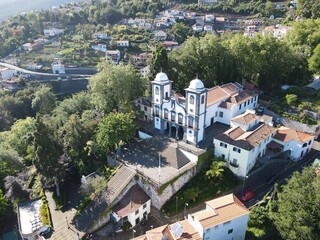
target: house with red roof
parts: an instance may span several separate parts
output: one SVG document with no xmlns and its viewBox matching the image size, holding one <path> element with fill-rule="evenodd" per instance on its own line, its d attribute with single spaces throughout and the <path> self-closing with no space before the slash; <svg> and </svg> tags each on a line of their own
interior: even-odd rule
<svg viewBox="0 0 320 240">
<path fill-rule="evenodd" d="M 278 144 L 278 147 L 283 151 L 289 151 L 289 156 L 291 159 L 296 161 L 300 159 L 310 151 L 312 147 L 314 140 L 315 136 L 311 134 L 295 130 L 295 129 L 282 126 L 281 126 L 274 137 L 273 141 Z"/>
<path fill-rule="evenodd" d="M 135 238 L 135 240 L 203 240 L 201 239 L 210 240 L 233 239 L 244 240 L 250 211 L 249 211 L 233 193 L 219 198 L 208 201 L 206 203 L 205 209 L 188 215 L 187 219 L 171 224 L 164 225 L 160 227 L 147 231 L 145 235 Z"/>
</svg>

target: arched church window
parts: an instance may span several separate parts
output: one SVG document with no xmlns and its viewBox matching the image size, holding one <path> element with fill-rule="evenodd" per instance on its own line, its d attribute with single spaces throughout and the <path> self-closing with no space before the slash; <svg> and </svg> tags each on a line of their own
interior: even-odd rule
<svg viewBox="0 0 320 240">
<path fill-rule="evenodd" d="M 181 124 L 183 123 L 183 114 L 179 113 L 178 116 L 178 123 Z"/>
<path fill-rule="evenodd" d="M 202 94 L 201 100 L 201 104 L 204 104 L 205 98 L 204 94 L 203 96 Z"/>
<path fill-rule="evenodd" d="M 156 107 L 155 110 L 155 115 L 158 116 L 159 116 L 160 109 L 158 108 L 160 107 Z"/>
<path fill-rule="evenodd" d="M 158 95 L 159 95 L 159 87 L 156 87 L 155 90 L 155 94 Z"/>
<path fill-rule="evenodd" d="M 169 113 L 168 109 L 164 109 L 164 118 L 167 119 L 168 119 L 168 111 Z"/>
<path fill-rule="evenodd" d="M 188 127 L 194 128 L 193 127 L 193 122 L 194 120 L 192 116 L 189 116 L 188 119 Z"/>
<path fill-rule="evenodd" d="M 171 121 L 175 121 L 175 118 L 176 114 L 173 110 L 171 113 Z"/>
<path fill-rule="evenodd" d="M 194 96 L 191 95 L 189 99 L 189 104 L 192 104 L 193 106 L 194 102 Z"/>
</svg>

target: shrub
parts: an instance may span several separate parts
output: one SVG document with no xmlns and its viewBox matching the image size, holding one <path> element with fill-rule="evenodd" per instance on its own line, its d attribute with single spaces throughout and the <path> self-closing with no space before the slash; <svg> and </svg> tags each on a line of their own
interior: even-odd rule
<svg viewBox="0 0 320 240">
<path fill-rule="evenodd" d="M 132 228 L 132 224 L 131 226 L 130 222 L 125 222 L 122 227 L 122 228 L 123 231 L 127 231 L 131 229 Z"/>
</svg>

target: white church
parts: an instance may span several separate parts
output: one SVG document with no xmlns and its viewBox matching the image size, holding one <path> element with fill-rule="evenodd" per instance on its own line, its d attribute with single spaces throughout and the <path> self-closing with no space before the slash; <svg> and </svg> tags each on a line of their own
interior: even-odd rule
<svg viewBox="0 0 320 240">
<path fill-rule="evenodd" d="M 248 109 L 255 109 L 258 99 L 258 92 L 251 90 L 245 89 L 238 83 L 229 83 L 211 88 L 205 88 L 203 82 L 197 78 L 191 81 L 189 85 L 185 90 L 185 96 L 174 92 L 172 89 L 172 82 L 164 72 L 159 72 L 152 83 L 152 103 L 154 128 L 162 132 L 168 132 L 170 136 L 180 139 L 197 146 L 204 138 L 206 128 L 217 122 L 229 125 L 232 118 L 243 113 Z"/>
</svg>

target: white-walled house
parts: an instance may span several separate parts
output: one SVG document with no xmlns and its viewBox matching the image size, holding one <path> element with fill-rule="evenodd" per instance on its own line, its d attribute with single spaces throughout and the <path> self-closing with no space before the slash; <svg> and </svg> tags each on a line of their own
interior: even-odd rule
<svg viewBox="0 0 320 240">
<path fill-rule="evenodd" d="M 106 60 L 112 60 L 114 63 L 118 64 L 118 63 L 120 59 L 121 55 L 119 50 L 107 50 L 106 53 Z"/>
<path fill-rule="evenodd" d="M 117 48 L 118 47 L 129 47 L 129 45 L 130 45 L 128 40 L 120 40 L 116 41 Z"/>
<path fill-rule="evenodd" d="M 155 31 L 154 34 L 155 39 L 159 41 L 165 41 L 167 38 L 167 33 L 165 31 L 159 30 L 160 31 Z"/>
<path fill-rule="evenodd" d="M 167 131 L 171 136 L 182 139 L 189 143 L 196 145 L 204 139 L 204 134 L 205 128 L 210 126 L 216 122 L 218 122 L 229 125 L 232 118 L 243 113 L 248 109 L 255 109 L 258 98 L 258 92 L 245 89 L 238 83 L 229 83 L 209 89 L 205 88 L 203 83 L 200 79 L 195 79 L 190 82 L 189 87 L 185 89 L 185 96 L 178 93 L 173 93 L 172 88 L 172 81 L 168 79 L 167 75 L 161 72 L 157 74 L 155 79 L 152 83 L 152 102 L 154 111 L 154 128 L 162 132 Z"/>
<path fill-rule="evenodd" d="M 238 126 L 233 127 L 225 132 L 215 137 L 213 141 L 215 149 L 214 154 L 215 156 L 225 158 L 227 165 L 234 174 L 240 177 L 245 177 L 255 164 L 257 160 L 265 154 L 267 149 L 267 145 L 272 141 L 274 136 L 276 133 L 276 128 L 263 123 L 259 123 L 251 129 L 245 130 Z"/>
<path fill-rule="evenodd" d="M 59 61 L 57 62 L 52 63 L 52 70 L 54 74 L 65 74 L 65 65 L 63 64 Z"/>
<path fill-rule="evenodd" d="M 101 32 L 97 32 L 92 35 L 93 38 L 102 39 L 106 40 L 110 38 L 111 37 L 107 34 L 109 33 Z"/>
<path fill-rule="evenodd" d="M 111 219 L 116 222 L 121 221 L 121 224 L 123 224 L 128 221 L 131 225 L 133 227 L 138 224 L 144 219 L 147 220 L 151 210 L 151 200 L 141 188 L 136 183 L 123 197 L 113 208 L 111 212 Z"/>
<path fill-rule="evenodd" d="M 147 240 L 164 239 L 187 240 L 185 239 L 194 240 L 244 240 L 246 232 L 247 224 L 250 211 L 248 210 L 234 194 L 230 194 L 210 201 L 207 200 L 205 209 L 192 214 L 189 214 L 187 219 L 171 224 L 164 225 L 160 227 L 147 231 L 145 235 L 135 238 L 135 240 Z"/>
<path fill-rule="evenodd" d="M 1 78 L 5 80 L 11 79 L 12 77 L 17 76 L 17 71 L 13 69 L 8 68 L 4 68 L 0 67 L 0 78 Z"/>
<path fill-rule="evenodd" d="M 47 36 L 54 36 L 62 34 L 65 30 L 66 29 L 52 28 L 47 28 L 49 29 L 44 29 L 44 35 Z"/>
<path fill-rule="evenodd" d="M 92 45 L 91 48 L 97 51 L 106 52 L 107 50 L 107 45 L 105 44 L 95 44 L 97 45 Z"/>
<path fill-rule="evenodd" d="M 315 136 L 310 134 L 298 131 L 294 129 L 281 126 L 274 137 L 274 141 L 282 146 L 282 151 L 289 151 L 289 155 L 292 160 L 299 160 L 311 150 Z"/>
<path fill-rule="evenodd" d="M 197 212 L 193 214 L 188 215 L 188 220 L 191 224 L 199 233 L 202 238 L 200 239 L 217 240 L 244 240 L 245 238 L 246 231 L 249 214 L 249 211 L 234 194 L 230 194 L 225 196 L 206 202 L 206 206 L 205 210 Z"/>
</svg>

